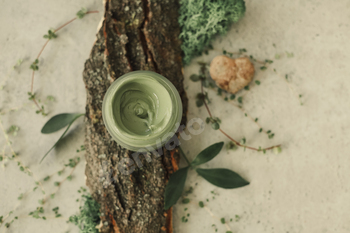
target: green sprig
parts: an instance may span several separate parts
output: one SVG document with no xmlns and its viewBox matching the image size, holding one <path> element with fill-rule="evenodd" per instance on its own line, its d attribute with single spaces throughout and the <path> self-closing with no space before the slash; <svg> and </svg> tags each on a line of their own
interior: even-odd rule
<svg viewBox="0 0 350 233">
<path fill-rule="evenodd" d="M 77 18 L 82 19 L 87 13 L 88 12 L 86 8 L 80 8 L 82 9 L 78 11 L 76 15 L 77 15 Z"/>
<path fill-rule="evenodd" d="M 11 125 L 7 131 L 8 134 L 13 134 L 11 135 L 16 136 L 20 128 L 16 125 Z"/>
<path fill-rule="evenodd" d="M 48 34 L 46 34 L 42 37 L 49 40 L 50 40 L 58 37 L 57 36 L 55 33 L 55 31 L 50 29 L 49 31 L 48 29 Z"/>
<path fill-rule="evenodd" d="M 39 60 L 38 59 L 34 59 L 36 60 L 30 65 L 30 69 L 33 69 L 31 70 L 35 71 L 39 69 L 38 62 L 39 64 Z"/>
<path fill-rule="evenodd" d="M 164 208 L 168 209 L 175 204 L 181 196 L 183 191 L 187 176 L 189 168 L 195 169 L 198 174 L 199 175 L 210 183 L 216 186 L 223 188 L 229 189 L 242 187 L 249 184 L 249 183 L 236 173 L 230 170 L 226 169 L 205 169 L 197 168 L 197 166 L 204 164 L 210 161 L 218 155 L 224 145 L 223 141 L 212 145 L 208 147 L 199 153 L 192 162 L 188 162 L 188 166 L 180 169 L 172 174 L 166 186 L 165 191 L 165 203 Z M 180 151 L 185 158 L 187 158 L 181 149 Z M 186 198 L 181 202 L 189 202 Z M 199 203 L 200 206 L 205 204 L 204 203 Z"/>
<path fill-rule="evenodd" d="M 210 123 L 212 128 L 215 130 L 218 130 L 220 128 L 221 120 L 217 117 L 207 117 L 206 119 L 206 123 L 208 124 Z"/>
</svg>

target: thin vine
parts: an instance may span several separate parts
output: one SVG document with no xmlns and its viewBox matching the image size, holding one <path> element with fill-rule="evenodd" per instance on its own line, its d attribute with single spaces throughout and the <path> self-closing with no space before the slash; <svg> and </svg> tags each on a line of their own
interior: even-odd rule
<svg viewBox="0 0 350 233">
<path fill-rule="evenodd" d="M 37 113 L 38 115 L 40 113 L 44 116 L 48 115 L 47 114 L 44 109 L 44 105 L 39 105 L 40 100 L 36 99 L 36 95 L 34 92 L 34 84 L 35 72 L 40 69 L 39 68 L 39 59 L 50 40 L 51 40 L 57 37 L 56 33 L 63 28 L 70 24 L 77 19 L 82 19 L 85 15 L 89 14 L 98 13 L 98 11 L 88 11 L 84 8 L 82 8 L 77 14 L 77 16 L 62 25 L 57 28 L 53 30 L 49 30 L 47 35 L 42 36 L 46 39 L 47 39 L 43 46 L 39 52 L 34 62 L 30 65 L 30 69 L 32 69 L 32 75 L 31 79 L 30 92 L 28 92 L 29 100 L 33 101 L 33 102 L 37 108 L 36 114 Z"/>
<path fill-rule="evenodd" d="M 201 88 L 201 92 L 200 95 L 196 95 L 199 101 L 199 105 L 197 102 L 197 106 L 201 106 L 203 103 L 205 107 L 209 116 L 209 118 L 207 118 L 207 123 L 212 123 L 212 127 L 216 130 L 218 130 L 237 146 L 256 151 L 261 151 L 265 153 L 269 150 L 274 150 L 272 149 L 276 148 L 280 149 L 281 145 L 276 145 L 264 148 L 258 147 L 260 148 L 256 148 L 251 146 L 245 145 L 245 137 L 240 143 L 239 141 L 234 139 L 225 132 L 220 126 L 221 120 L 218 118 L 213 116 L 212 112 L 210 110 L 209 105 L 210 101 L 206 92 L 204 92 L 204 84 L 208 87 L 213 87 L 213 85 L 209 85 L 207 80 L 206 77 L 207 70 L 206 65 L 206 63 L 201 63 L 200 66 L 201 66 L 200 71 L 199 79 L 197 80 L 191 77 L 192 81 L 200 81 Z M 275 135 L 270 132 L 269 133 L 269 138 L 271 138 Z M 242 102 L 242 99 L 238 99 L 239 102 Z"/>
<path fill-rule="evenodd" d="M 21 128 L 16 125 L 12 125 L 6 130 L 0 117 L 0 129 L 5 140 L 0 156 L 0 162 L 5 169 L 6 161 L 12 161 L 16 163 L 20 171 L 23 172 L 32 178 L 35 184 L 33 188 L 29 189 L 23 193 L 20 193 L 18 197 L 18 201 L 14 206 L 11 211 L 3 215 L 0 215 L 0 228 L 4 227 L 1 232 L 3 232 L 13 224 L 17 220 L 20 218 L 24 218 L 31 217 L 44 220 L 52 218 L 61 218 L 62 216 L 59 212 L 59 207 L 52 208 L 55 217 L 48 217 L 44 215 L 45 211 L 44 206 L 51 199 L 55 198 L 56 193 L 59 191 L 64 182 L 72 180 L 74 172 L 80 161 L 80 157 L 77 156 L 69 160 L 69 162 L 60 170 L 41 179 L 38 179 L 31 169 L 23 163 L 18 154 L 14 149 L 9 135 L 15 137 Z M 29 98 L 35 105 L 38 108 L 36 112 L 46 116 L 47 114 L 44 109 L 44 106 L 39 105 L 40 101 L 36 96 L 34 92 L 34 81 L 35 73 L 39 68 L 39 59 L 48 43 L 52 39 L 57 37 L 56 33 L 63 28 L 70 24 L 77 19 L 81 19 L 87 14 L 98 13 L 98 11 L 87 11 L 84 7 L 78 12 L 76 17 L 70 20 L 54 30 L 49 30 L 43 38 L 47 39 L 40 51 L 35 60 L 29 67 L 33 70 L 32 75 L 30 92 L 28 92 Z M 23 200 L 32 193 L 33 193 L 39 189 L 43 196 L 38 200 L 39 206 L 28 214 L 21 216 L 15 216 L 11 218 L 11 216 L 15 215 L 17 208 L 21 205 Z M 47 181 L 52 180 L 55 175 L 61 176 L 67 168 L 71 168 L 69 174 L 63 178 L 55 180 L 53 183 L 56 188 L 52 192 L 47 193 L 44 187 L 44 183 L 47 183 Z M 0 111 L 0 116 L 24 108 L 29 104 L 23 104 L 20 106 L 11 108 Z M 16 69 L 20 66 L 23 60 L 19 59 L 13 69 Z M 0 89 L 2 89 L 10 74 L 10 72 L 5 80 L 1 84 Z M 54 101 L 54 97 L 48 96 L 46 101 Z M 82 146 L 76 151 L 79 152 L 86 149 Z M 6 150 L 10 150 L 8 155 Z"/>
</svg>

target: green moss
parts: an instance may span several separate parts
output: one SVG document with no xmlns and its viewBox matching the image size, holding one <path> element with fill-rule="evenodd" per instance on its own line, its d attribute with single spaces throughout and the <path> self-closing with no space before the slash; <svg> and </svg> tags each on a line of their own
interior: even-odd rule
<svg viewBox="0 0 350 233">
<path fill-rule="evenodd" d="M 225 34 L 228 30 L 230 25 L 242 18 L 245 12 L 245 5 L 244 0 L 181 0 L 181 6 L 179 12 L 179 22 L 181 29 L 180 38 L 182 41 L 182 48 L 184 55 L 183 60 L 184 64 L 189 64 L 192 58 L 196 56 L 201 55 L 204 50 L 210 49 L 212 40 L 216 34 Z"/>
<path fill-rule="evenodd" d="M 84 203 L 80 208 L 80 212 L 78 215 L 74 215 L 69 218 L 69 222 L 70 222 L 78 226 L 80 230 L 80 233 L 98 233 L 98 229 L 95 227 L 99 224 L 100 220 L 100 205 L 92 198 L 90 194 L 83 194 L 81 199 L 85 202 Z"/>
</svg>

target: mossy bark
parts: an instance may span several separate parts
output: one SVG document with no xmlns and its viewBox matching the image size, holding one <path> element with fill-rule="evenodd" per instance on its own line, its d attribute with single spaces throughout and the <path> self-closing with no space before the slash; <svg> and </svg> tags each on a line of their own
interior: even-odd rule
<svg viewBox="0 0 350 233">
<path fill-rule="evenodd" d="M 86 182 L 93 196 L 101 205 L 101 223 L 99 227 L 101 232 L 139 233 L 172 232 L 171 211 L 164 211 L 164 189 L 170 174 L 177 169 L 177 163 L 179 155 L 177 150 L 168 151 L 163 148 L 163 155 L 157 158 L 152 156 L 152 161 L 148 162 L 141 155 L 142 168 L 138 168 L 130 175 L 121 175 L 117 168 L 117 164 L 121 159 L 131 157 L 132 152 L 122 148 L 110 137 L 104 125 L 101 112 L 103 98 L 108 88 L 113 81 L 122 75 L 131 71 L 140 70 L 152 70 L 166 77 L 175 85 L 181 96 L 184 108 L 182 123 L 186 122 L 187 99 L 183 86 L 183 77 L 179 36 L 180 30 L 177 22 L 179 5 L 178 0 L 106 0 L 105 5 L 105 13 L 102 25 L 97 34 L 97 39 L 92 49 L 90 57 L 86 62 L 83 77 L 87 91 L 86 120 Z"/>
</svg>

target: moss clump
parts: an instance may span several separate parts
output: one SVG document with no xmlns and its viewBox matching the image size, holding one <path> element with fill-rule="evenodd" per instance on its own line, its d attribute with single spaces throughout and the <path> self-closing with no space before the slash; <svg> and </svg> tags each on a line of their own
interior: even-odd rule
<svg viewBox="0 0 350 233">
<path fill-rule="evenodd" d="M 84 203 L 80 208 L 80 212 L 78 215 L 74 215 L 69 218 L 69 222 L 70 222 L 78 226 L 80 230 L 80 233 L 97 233 L 99 232 L 97 228 L 95 227 L 99 224 L 100 220 L 100 205 L 92 198 L 90 194 L 83 194 L 82 196 L 82 200 Z"/>
<path fill-rule="evenodd" d="M 204 49 L 207 49 L 211 47 L 211 42 L 216 34 L 224 34 L 227 32 L 230 25 L 242 18 L 245 12 L 245 4 L 244 0 L 181 0 L 181 4 L 179 12 L 179 22 L 181 29 L 180 38 L 183 42 L 181 47 L 184 53 L 183 61 L 185 65 L 189 63 L 193 57 L 201 55 Z"/>
</svg>

